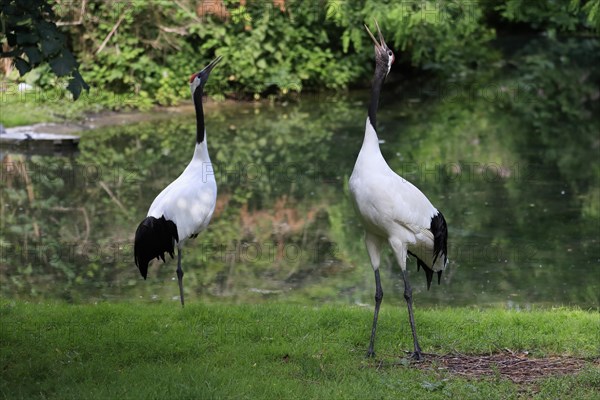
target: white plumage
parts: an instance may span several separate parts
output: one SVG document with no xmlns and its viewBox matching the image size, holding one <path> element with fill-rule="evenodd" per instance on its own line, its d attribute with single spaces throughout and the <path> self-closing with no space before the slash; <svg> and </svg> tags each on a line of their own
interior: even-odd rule
<svg viewBox="0 0 600 400">
<path fill-rule="evenodd" d="M 426 274 L 428 289 L 434 272 L 438 272 L 438 284 L 442 272 L 447 264 L 447 229 L 444 217 L 418 188 L 395 173 L 382 156 L 376 131 L 376 115 L 381 88 L 394 60 L 394 55 L 386 45 L 378 26 L 379 43 L 368 29 L 367 30 L 375 45 L 376 66 L 365 130 L 364 140 L 349 181 L 350 194 L 359 217 L 365 229 L 365 243 L 375 275 L 376 289 L 375 298 L 376 302 L 368 356 L 374 356 L 374 343 L 379 310 L 383 295 L 379 270 L 382 248 L 386 243 L 390 245 L 403 274 L 405 287 L 404 294 L 407 304 L 414 345 L 413 357 L 419 359 L 422 353 L 417 338 L 412 307 L 412 290 L 409 282 L 406 261 L 409 254 L 416 258 L 418 268 L 423 268 Z"/>
<path fill-rule="evenodd" d="M 381 154 L 378 137 L 368 117 L 367 118 L 364 141 L 351 176 L 349 182 L 350 193 L 358 215 L 366 231 L 370 233 L 369 240 L 380 241 L 392 240 L 399 243 L 395 247 L 402 251 L 398 260 L 402 270 L 406 270 L 406 252 L 409 251 L 429 265 L 433 264 L 433 271 L 439 271 L 445 268 L 444 256 L 438 257 L 434 265 L 433 260 L 434 238 L 430 228 L 431 220 L 439 212 L 421 191 L 407 180 L 396 174 L 389 166 Z M 374 265 L 373 269 L 377 269 L 380 265 Z"/>
<path fill-rule="evenodd" d="M 166 220 L 172 221 L 176 224 L 179 240 L 178 245 L 180 249 L 189 237 L 197 234 L 207 227 L 211 219 L 216 204 L 217 188 L 213 170 L 207 148 L 206 139 L 196 146 L 193 158 L 181 175 L 164 189 L 155 199 L 149 208 L 148 216 L 159 218 L 164 215 Z"/>
<path fill-rule="evenodd" d="M 160 193 L 151 204 L 147 216 L 139 225 L 135 234 L 134 257 L 141 274 L 146 280 L 149 261 L 155 258 L 165 260 L 165 252 L 173 257 L 175 244 L 177 244 L 178 258 L 177 274 L 180 293 L 181 304 L 184 305 L 184 296 L 182 280 L 184 274 L 181 267 L 182 249 L 183 245 L 188 239 L 196 236 L 208 226 L 215 208 L 217 192 L 217 188 L 212 166 L 208 152 L 202 102 L 203 88 L 211 71 L 222 57 L 218 57 L 201 71 L 191 76 L 190 81 L 190 88 L 196 112 L 196 144 L 192 159 L 180 176 L 165 188 Z"/>
</svg>

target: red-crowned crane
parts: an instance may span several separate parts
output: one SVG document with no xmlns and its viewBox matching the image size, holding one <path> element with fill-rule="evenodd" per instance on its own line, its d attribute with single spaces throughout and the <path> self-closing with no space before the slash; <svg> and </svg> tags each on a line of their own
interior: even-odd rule
<svg viewBox="0 0 600 400">
<path fill-rule="evenodd" d="M 407 303 L 409 319 L 412 332 L 414 348 L 413 358 L 421 359 L 421 349 L 418 343 L 412 307 L 412 292 L 406 267 L 407 256 L 410 255 L 416 258 L 418 268 L 422 267 L 425 271 L 429 290 L 434 270 L 438 275 L 438 285 L 447 263 L 447 226 L 444 217 L 418 188 L 395 173 L 388 165 L 381 153 L 376 128 L 376 115 L 381 89 L 394 61 L 394 54 L 387 46 L 377 23 L 379 43 L 365 24 L 368 33 L 375 44 L 375 53 L 376 65 L 363 143 L 349 181 L 349 188 L 356 211 L 364 227 L 366 248 L 375 274 L 376 291 L 375 298 L 376 303 L 369 347 L 367 357 L 374 356 L 374 345 L 378 315 L 383 296 L 379 270 L 381 249 L 388 242 L 402 271 L 404 283 L 404 296 Z"/>
<path fill-rule="evenodd" d="M 181 267 L 182 251 L 183 245 L 187 239 L 194 238 L 207 227 L 211 219 L 215 206 L 217 193 L 217 187 L 210 158 L 208 153 L 202 101 L 203 89 L 209 77 L 211 71 L 222 58 L 218 56 L 202 70 L 192 75 L 190 79 L 190 88 L 196 112 L 196 141 L 194 153 L 192 159 L 180 176 L 165 188 L 154 200 L 150 207 L 146 218 L 139 224 L 135 235 L 134 254 L 135 262 L 142 276 L 146 280 L 149 262 L 155 258 L 161 258 L 165 262 L 165 251 L 173 258 L 175 244 L 177 244 L 178 262 L 176 271 L 178 280 L 181 304 L 184 305 L 184 296 L 182 280 L 184 274 Z"/>
</svg>

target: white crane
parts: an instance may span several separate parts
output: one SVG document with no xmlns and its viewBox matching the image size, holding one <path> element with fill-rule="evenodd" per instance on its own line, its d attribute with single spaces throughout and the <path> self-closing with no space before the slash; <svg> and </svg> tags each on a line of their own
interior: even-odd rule
<svg viewBox="0 0 600 400">
<path fill-rule="evenodd" d="M 217 188 L 210 158 L 208 153 L 202 101 L 203 89 L 211 71 L 222 58 L 218 56 L 201 71 L 192 75 L 190 79 L 190 88 L 195 108 L 197 125 L 195 150 L 191 161 L 179 177 L 165 188 L 154 200 L 150 207 L 146 218 L 139 224 L 135 235 L 134 254 L 135 262 L 139 269 L 142 276 L 146 280 L 149 262 L 155 258 L 160 258 L 165 261 L 164 253 L 167 252 L 173 259 L 175 243 L 177 244 L 178 256 L 177 274 L 179 286 L 181 304 L 184 305 L 184 296 L 182 280 L 184 274 L 181 267 L 182 247 L 187 239 L 194 238 L 207 227 L 211 219 L 215 206 L 217 193 Z"/>
<path fill-rule="evenodd" d="M 365 26 L 375 45 L 376 66 L 366 124 L 364 140 L 349 181 L 351 197 L 358 215 L 365 229 L 365 243 L 375 275 L 376 291 L 375 297 L 376 301 L 370 343 L 367 356 L 374 356 L 374 345 L 379 308 L 383 297 L 379 271 L 381 250 L 385 242 L 389 243 L 402 271 L 404 283 L 404 294 L 407 304 L 414 345 L 413 359 L 421 359 L 421 349 L 418 343 L 412 307 L 412 292 L 406 267 L 407 255 L 416 257 L 418 268 L 423 267 L 425 271 L 429 290 L 434 270 L 438 275 L 438 285 L 443 271 L 447 264 L 447 226 L 443 216 L 419 189 L 393 171 L 382 156 L 376 131 L 376 116 L 381 88 L 394 60 L 394 54 L 387 46 L 376 22 L 380 44 L 375 38 L 369 29 Z"/>
</svg>

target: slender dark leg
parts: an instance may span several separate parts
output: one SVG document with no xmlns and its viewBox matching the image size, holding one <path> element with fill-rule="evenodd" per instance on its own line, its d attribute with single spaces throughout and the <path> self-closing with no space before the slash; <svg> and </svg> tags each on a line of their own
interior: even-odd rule
<svg viewBox="0 0 600 400">
<path fill-rule="evenodd" d="M 412 358 L 419 360 L 421 359 L 421 349 L 418 343 L 412 307 L 412 289 L 409 282 L 408 277 L 408 271 L 403 269 L 403 278 L 405 286 L 404 297 L 407 303 L 410 323 L 411 327 L 414 345 L 414 352 Z"/>
<path fill-rule="evenodd" d="M 182 253 L 181 249 L 178 248 L 178 264 L 176 272 L 177 272 L 178 281 L 180 293 L 180 298 L 182 306 L 183 308 L 184 304 L 184 296 L 182 280 L 184 275 L 183 271 L 181 267 L 181 263 Z"/>
<path fill-rule="evenodd" d="M 374 316 L 371 335 L 370 342 L 369 351 L 368 349 L 367 357 L 375 357 L 374 346 L 378 316 L 380 306 L 382 301 L 383 295 L 383 291 L 381 286 L 379 268 L 375 272 L 376 291 L 375 298 L 376 303 L 375 306 Z"/>
</svg>

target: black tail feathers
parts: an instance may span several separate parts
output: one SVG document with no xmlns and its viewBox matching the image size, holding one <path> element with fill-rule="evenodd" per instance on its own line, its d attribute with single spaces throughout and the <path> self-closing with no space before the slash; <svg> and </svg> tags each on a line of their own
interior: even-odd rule
<svg viewBox="0 0 600 400">
<path fill-rule="evenodd" d="M 439 257 L 443 257 L 443 265 L 445 266 L 447 262 L 447 239 L 448 235 L 447 230 L 447 225 L 444 217 L 440 211 L 436 215 L 432 217 L 430 224 L 430 231 L 432 232 L 434 244 L 433 249 L 433 260 L 430 267 L 422 260 L 410 251 L 407 253 L 417 259 L 417 267 L 418 271 L 422 267 L 425 273 L 427 282 L 427 288 L 429 291 L 432 281 L 434 272 L 437 272 L 438 280 L 439 285 L 441 282 L 441 277 L 443 270 L 434 271 L 432 267 L 436 262 Z"/>
<path fill-rule="evenodd" d="M 430 230 L 434 237 L 433 262 L 432 262 L 433 265 L 442 252 L 444 259 L 443 261 L 443 265 L 446 265 L 447 261 L 447 237 L 448 239 L 447 226 L 446 221 L 442 213 L 438 211 L 438 212 L 431 220 L 430 226 Z"/>
<path fill-rule="evenodd" d="M 417 259 L 417 267 L 419 271 L 421 267 L 422 267 L 426 275 L 427 283 L 427 290 L 429 290 L 432 282 L 433 276 L 434 271 L 426 265 L 427 264 L 420 259 L 421 258 L 416 257 L 413 253 L 409 252 L 409 254 Z M 440 284 L 442 271 L 441 270 L 437 272 L 438 276 L 438 284 Z"/>
<path fill-rule="evenodd" d="M 172 221 L 166 220 L 163 215 L 161 218 L 147 217 L 141 222 L 136 231 L 134 247 L 134 254 L 135 262 L 138 267 L 141 274 L 144 279 L 147 277 L 148 265 L 151 260 L 155 258 L 159 258 L 165 261 L 164 253 L 167 252 L 173 259 L 174 255 L 174 244 L 179 241 L 176 224 Z"/>
</svg>

